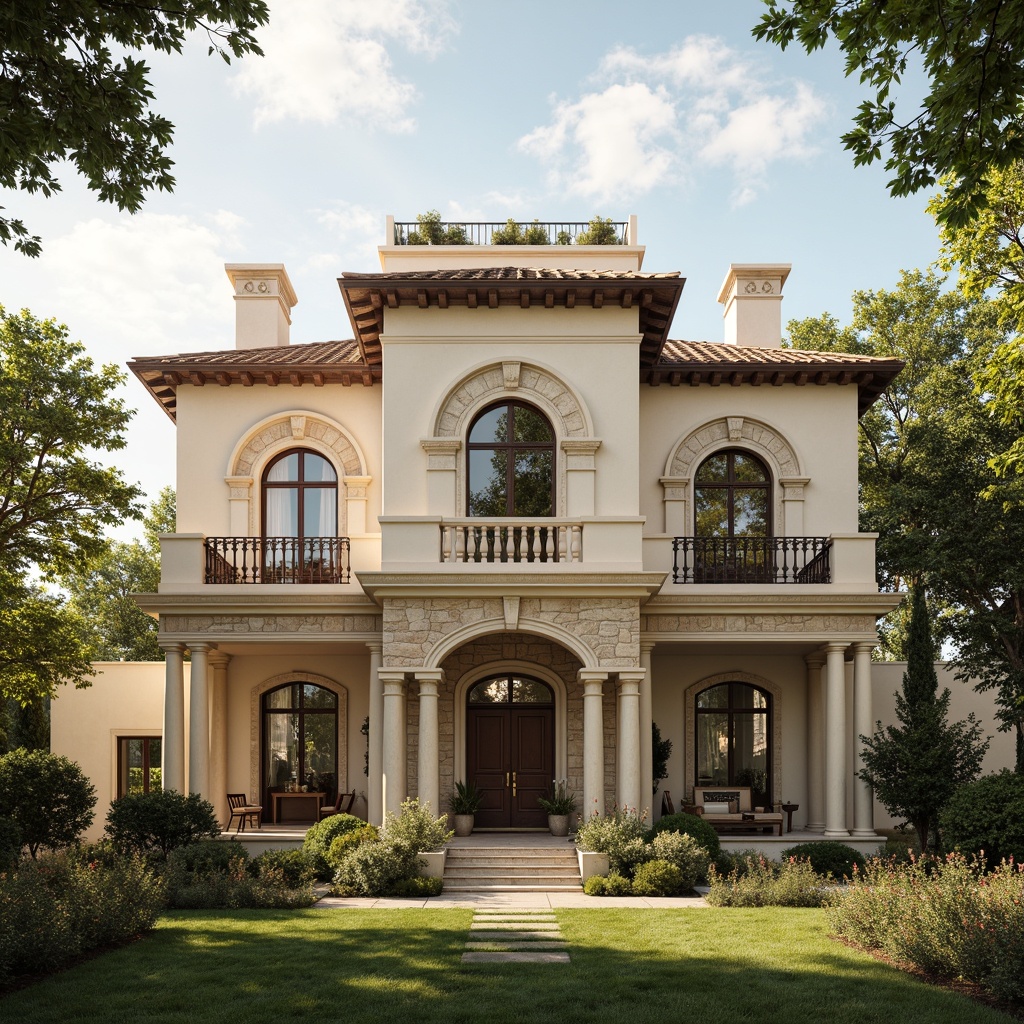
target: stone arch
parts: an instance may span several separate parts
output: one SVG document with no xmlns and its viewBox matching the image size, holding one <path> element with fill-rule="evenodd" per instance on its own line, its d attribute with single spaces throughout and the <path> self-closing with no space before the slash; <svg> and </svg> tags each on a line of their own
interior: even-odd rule
<svg viewBox="0 0 1024 1024">
<path fill-rule="evenodd" d="M 337 781 L 339 792 L 348 792 L 348 690 L 346 686 L 328 677 L 303 671 L 295 671 L 275 675 L 256 684 L 250 691 L 250 799 L 256 798 L 256 804 L 261 802 L 258 798 L 262 788 L 260 782 L 260 763 L 262 746 L 260 705 L 263 694 L 279 686 L 289 683 L 313 683 L 334 692 L 338 698 L 337 737 L 338 771 Z"/>
<path fill-rule="evenodd" d="M 241 437 L 231 454 L 225 479 L 229 494 L 231 534 L 236 536 L 260 534 L 258 482 L 265 466 L 274 456 L 291 447 L 308 448 L 321 454 L 334 466 L 339 478 L 338 497 L 338 535 L 347 535 L 354 524 L 356 534 L 366 530 L 366 492 L 371 479 L 366 472 L 366 459 L 357 441 L 340 423 L 320 413 L 302 410 L 270 415 L 255 424 Z"/>
<path fill-rule="evenodd" d="M 272 415 L 254 425 L 238 442 L 229 459 L 227 476 L 254 476 L 254 469 L 264 463 L 280 450 L 299 444 L 322 451 L 339 470 L 339 476 L 366 476 L 366 460 L 357 442 L 341 424 L 319 413 L 297 410 L 286 413 Z"/>
<path fill-rule="evenodd" d="M 803 536 L 804 487 L 810 481 L 801 474 L 801 463 L 794 447 L 783 434 L 763 421 L 741 416 L 731 416 L 709 421 L 687 433 L 670 450 L 662 477 L 665 532 L 676 537 L 693 533 L 690 511 L 693 507 L 694 489 L 693 477 L 702 461 L 722 448 L 742 448 L 762 459 L 772 476 L 772 510 L 776 536 Z"/>
<path fill-rule="evenodd" d="M 551 420 L 559 440 L 589 438 L 593 436 L 592 418 L 580 396 L 552 370 L 531 362 L 504 361 L 483 364 L 462 377 L 442 398 L 436 409 L 432 421 L 432 435 L 437 438 L 462 438 L 471 417 L 486 405 L 501 399 L 520 399 L 535 403 Z"/>
<path fill-rule="evenodd" d="M 601 668 L 595 653 L 582 640 L 555 623 L 523 617 L 518 620 L 514 632 L 539 636 L 551 641 L 564 648 L 580 661 L 583 668 Z M 504 619 L 491 618 L 480 620 L 461 626 L 439 640 L 424 660 L 424 668 L 439 668 L 448 655 L 471 640 L 494 633 L 508 632 L 509 628 Z"/>
<path fill-rule="evenodd" d="M 695 777 L 695 698 L 698 693 L 712 686 L 727 682 L 739 682 L 755 686 L 768 692 L 772 700 L 772 792 L 776 800 L 781 798 L 782 775 L 782 691 L 778 684 L 762 676 L 745 671 L 736 670 L 714 674 L 689 685 L 684 692 L 684 792 L 687 800 L 691 800 Z"/>
<path fill-rule="evenodd" d="M 720 418 L 704 424 L 688 433 L 673 448 L 666 463 L 665 476 L 691 478 L 702 461 L 716 450 L 726 447 L 743 447 L 762 458 L 773 472 L 776 479 L 801 476 L 799 457 L 783 434 L 762 421 L 738 416 Z"/>
</svg>

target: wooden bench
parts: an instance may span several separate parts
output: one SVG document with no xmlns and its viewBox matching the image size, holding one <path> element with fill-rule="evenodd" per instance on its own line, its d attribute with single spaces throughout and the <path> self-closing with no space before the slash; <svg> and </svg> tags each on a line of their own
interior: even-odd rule
<svg viewBox="0 0 1024 1024">
<path fill-rule="evenodd" d="M 734 786 L 694 787 L 693 804 L 704 819 L 719 833 L 732 832 L 760 832 L 769 828 L 781 837 L 784 819 L 782 812 L 768 811 L 754 812 L 752 805 L 752 791 L 750 787 Z"/>
</svg>

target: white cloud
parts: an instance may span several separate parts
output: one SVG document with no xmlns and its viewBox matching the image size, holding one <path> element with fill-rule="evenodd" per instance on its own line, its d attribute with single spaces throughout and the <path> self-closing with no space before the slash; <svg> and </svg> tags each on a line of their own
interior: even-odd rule
<svg viewBox="0 0 1024 1024">
<path fill-rule="evenodd" d="M 354 120 L 364 127 L 377 125 L 387 131 L 408 132 L 416 126 L 409 110 L 418 97 L 415 87 L 395 73 L 391 52 L 396 43 L 409 52 L 432 57 L 441 51 L 456 27 L 448 12 L 447 0 L 287 0 L 278 0 L 272 7 L 270 24 L 258 34 L 265 56 L 244 60 L 233 81 L 236 92 L 255 98 L 254 120 L 257 126 L 288 119 L 321 123 Z"/>
<path fill-rule="evenodd" d="M 343 201 L 338 201 L 329 209 L 316 211 L 317 222 L 325 228 L 330 237 L 331 250 L 311 255 L 306 261 L 307 266 L 314 268 L 331 267 L 338 271 L 357 268 L 372 268 L 378 265 L 377 246 L 385 242 L 386 213 Z"/>
<path fill-rule="evenodd" d="M 222 267 L 243 247 L 239 237 L 245 222 L 236 214 L 220 210 L 204 222 L 185 216 L 144 213 L 111 221 L 95 218 L 78 223 L 68 234 L 48 241 L 44 256 L 56 295 L 55 308 L 76 310 L 73 333 L 88 334 L 90 351 L 121 361 L 127 356 L 234 346 L 232 292 Z"/>
<path fill-rule="evenodd" d="M 787 158 L 804 158 L 813 153 L 812 134 L 826 113 L 826 105 L 806 83 L 775 83 L 763 67 L 744 58 L 718 38 L 692 35 L 662 54 L 644 55 L 624 46 L 610 51 L 601 61 L 590 82 L 593 88 L 574 101 L 553 99 L 551 119 L 518 140 L 519 147 L 548 166 L 551 185 L 597 199 L 646 193 L 657 186 L 698 175 L 704 166 L 727 166 L 735 177 L 733 204 L 743 205 L 755 199 L 759 183 L 750 176 L 762 176 L 771 164 Z"/>
</svg>

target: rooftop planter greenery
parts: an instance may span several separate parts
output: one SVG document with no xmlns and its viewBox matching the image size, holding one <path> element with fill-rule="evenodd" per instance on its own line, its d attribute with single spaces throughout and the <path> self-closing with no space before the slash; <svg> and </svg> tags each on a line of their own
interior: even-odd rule
<svg viewBox="0 0 1024 1024">
<path fill-rule="evenodd" d="M 588 222 L 564 222 L 518 221 L 510 217 L 504 222 L 444 222 L 436 209 L 417 215 L 415 225 L 411 222 L 395 223 L 394 245 L 551 245 L 621 245 L 626 243 L 626 223 L 596 216 Z"/>
</svg>

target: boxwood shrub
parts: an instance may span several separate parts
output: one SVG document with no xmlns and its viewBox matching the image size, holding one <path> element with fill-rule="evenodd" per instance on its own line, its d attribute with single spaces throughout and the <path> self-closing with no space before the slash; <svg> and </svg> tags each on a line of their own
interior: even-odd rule
<svg viewBox="0 0 1024 1024">
<path fill-rule="evenodd" d="M 855 864 L 858 871 L 862 872 L 866 863 L 866 857 L 855 849 L 843 843 L 825 840 L 825 841 L 798 844 L 781 852 L 782 860 L 793 858 L 800 860 L 809 860 L 816 874 L 837 880 L 853 878 L 854 874 L 853 868 Z"/>
<path fill-rule="evenodd" d="M 302 850 L 308 856 L 318 879 L 329 881 L 332 876 L 332 868 L 328 859 L 330 848 L 335 838 L 365 826 L 366 822 L 355 816 L 348 814 L 336 814 L 328 817 L 311 827 L 306 833 Z"/>
<path fill-rule="evenodd" d="M 677 896 L 688 888 L 682 872 L 675 864 L 665 860 L 655 859 L 641 865 L 637 868 L 632 885 L 632 894 L 640 896 Z"/>
<path fill-rule="evenodd" d="M 700 816 L 686 813 L 677 813 L 661 817 L 652 827 L 655 834 L 667 831 L 674 831 L 689 835 L 697 841 L 707 852 L 711 860 L 715 860 L 719 855 L 721 848 L 719 838 L 713 827 Z"/>
</svg>

